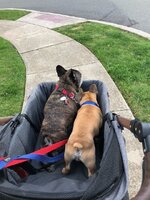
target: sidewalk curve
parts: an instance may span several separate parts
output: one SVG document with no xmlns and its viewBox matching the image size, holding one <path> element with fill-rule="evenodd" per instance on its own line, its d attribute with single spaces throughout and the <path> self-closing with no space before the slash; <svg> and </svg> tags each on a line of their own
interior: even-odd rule
<svg viewBox="0 0 150 200">
<path fill-rule="evenodd" d="M 33 12 L 23 17 L 16 21 L 10 21 L 0 20 L 0 36 L 8 40 L 16 47 L 22 58 L 26 66 L 26 81 L 25 96 L 24 100 L 25 102 L 31 91 L 38 83 L 48 81 L 54 81 L 58 80 L 56 74 L 55 67 L 59 64 L 67 68 L 74 68 L 80 70 L 83 76 L 83 80 L 87 80 L 94 79 L 103 81 L 107 85 L 110 97 L 110 110 L 123 116 L 129 118 L 133 118 L 132 112 L 125 101 L 120 92 L 107 72 L 98 59 L 85 47 L 79 43 L 68 37 L 56 32 L 51 29 L 57 27 L 64 25 L 72 24 L 87 21 L 86 19 L 79 18 L 73 17 L 50 13 Z M 125 130 L 124 132 L 124 136 L 126 140 L 127 152 L 129 167 L 129 190 L 130 196 L 134 196 L 137 192 L 141 184 L 142 171 L 141 168 L 142 158 L 143 154 L 141 145 L 139 143 L 129 131 Z"/>
</svg>

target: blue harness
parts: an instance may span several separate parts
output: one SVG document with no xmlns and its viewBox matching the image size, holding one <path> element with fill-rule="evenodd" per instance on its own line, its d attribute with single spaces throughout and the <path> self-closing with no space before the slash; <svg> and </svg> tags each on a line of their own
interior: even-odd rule
<svg viewBox="0 0 150 200">
<path fill-rule="evenodd" d="M 79 106 L 83 107 L 81 106 L 85 105 L 90 105 L 99 107 L 100 106 L 96 103 L 91 101 L 87 101 L 83 103 Z"/>
</svg>

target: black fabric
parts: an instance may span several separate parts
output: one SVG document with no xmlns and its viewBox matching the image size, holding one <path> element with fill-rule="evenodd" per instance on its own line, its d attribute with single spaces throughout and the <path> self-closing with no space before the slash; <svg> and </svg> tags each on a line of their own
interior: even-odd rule
<svg viewBox="0 0 150 200">
<path fill-rule="evenodd" d="M 129 200 L 129 196 L 128 192 L 127 192 L 123 199 L 116 199 L 118 200 Z M 90 199 L 93 200 L 105 200 L 105 197 L 103 198 L 97 196 L 96 198 Z M 111 199 L 114 200 L 115 200 L 115 199 Z"/>
<path fill-rule="evenodd" d="M 20 120 L 19 114 L 16 115 L 16 116 L 5 125 L 4 126 L 0 131 L 0 157 L 4 157 L 8 156 L 9 148 L 10 144 L 14 134 L 16 128 L 20 123 L 19 118 Z"/>
<path fill-rule="evenodd" d="M 26 198 L 18 197 L 20 198 L 12 196 L 2 193 L 0 193 L 0 199 L 3 200 L 37 200 L 37 197 L 36 199 L 34 198 Z M 127 192 L 126 196 L 121 200 L 129 200 L 129 196 Z M 102 200 L 100 198 L 96 197 L 97 198 L 93 198 L 90 200 Z M 80 198 L 73 198 L 70 200 L 80 200 Z M 43 198 L 38 198 L 38 200 L 43 200 Z M 57 200 L 55 199 L 49 199 L 52 200 Z M 62 199 L 60 200 L 64 200 L 66 199 Z M 114 198 L 113 200 L 115 200 Z"/>
<path fill-rule="evenodd" d="M 106 154 L 105 153 L 105 157 L 103 157 L 99 165 L 100 165 L 95 178 L 85 193 L 82 199 L 83 200 L 89 200 L 93 197 L 98 195 L 103 197 L 109 193 L 112 188 L 113 191 L 113 189 L 119 182 L 123 173 L 124 167 L 123 169 L 122 159 L 118 142 L 116 135 L 115 135 L 113 127 L 109 127 L 108 124 L 105 124 L 105 131 L 107 131 L 107 132 L 112 139 L 110 140 L 108 145 L 109 147 Z"/>
<path fill-rule="evenodd" d="M 129 200 L 129 196 L 128 191 L 125 196 L 122 200 Z"/>
<path fill-rule="evenodd" d="M 43 198 L 42 197 L 36 198 L 27 198 L 29 197 L 25 198 L 21 197 L 16 197 L 11 195 L 3 194 L 5 193 L 0 193 L 0 200 L 43 200 Z M 80 200 L 80 198 L 72 198 L 69 200 Z M 51 199 L 47 199 L 50 200 L 57 200 L 55 199 L 49 198 Z M 62 199 L 61 197 L 61 200 L 65 200 L 67 199 Z"/>
<path fill-rule="evenodd" d="M 33 194 L 28 194 L 29 197 L 34 196 L 34 193 L 38 194 L 39 198 L 41 194 L 43 199 L 71 199 L 75 196 L 79 198 L 82 195 L 85 200 L 91 199 L 95 196 L 103 196 L 107 191 L 109 195 L 111 187 L 118 183 L 122 174 L 123 167 L 121 161 L 119 149 L 117 140 L 112 128 L 111 127 L 108 133 L 110 135 L 108 143 L 109 148 L 105 154 L 106 156 L 102 160 L 100 164 L 99 154 L 101 154 L 100 149 L 103 144 L 101 138 L 97 138 L 95 142 L 99 141 L 99 145 L 96 143 L 97 149 L 97 171 L 95 175 L 91 179 L 87 179 L 86 175 L 87 172 L 85 167 L 80 163 L 74 162 L 72 167 L 71 174 L 65 177 L 61 174 L 61 170 L 63 166 L 63 164 L 59 166 L 55 172 L 50 174 L 48 172 L 44 171 L 37 174 L 33 175 L 27 179 L 26 184 L 34 185 L 35 183 L 41 187 L 41 192 L 37 191 L 32 188 Z M 52 190 L 51 186 L 58 187 L 57 184 L 59 184 L 58 193 L 56 188 L 56 193 L 52 191 L 48 193 L 50 194 L 44 195 L 47 189 Z M 14 195 L 16 189 L 16 194 L 21 196 L 20 191 L 17 191 L 18 187 L 14 188 Z M 106 128 L 108 131 L 108 126 L 106 123 Z M 17 185 L 23 186 L 25 183 Z M 23 192 L 26 197 L 27 193 Z M 74 188 L 70 185 L 73 184 Z M 52 198 L 48 198 L 49 195 Z M 55 183 L 56 179 L 58 182 Z M 75 188 L 77 189 L 75 193 Z M 101 132 L 102 138 L 103 136 Z M 69 191 L 72 190 L 72 192 Z M 44 189 L 43 187 L 44 184 Z M 108 187 L 108 192 L 107 190 Z"/>
</svg>

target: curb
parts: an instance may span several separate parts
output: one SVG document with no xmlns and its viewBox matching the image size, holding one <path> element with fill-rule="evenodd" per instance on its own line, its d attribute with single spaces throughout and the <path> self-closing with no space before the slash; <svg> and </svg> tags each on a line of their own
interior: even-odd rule
<svg viewBox="0 0 150 200">
<path fill-rule="evenodd" d="M 150 40 L 150 34 L 146 32 L 140 30 L 130 27 L 129 27 L 122 25 L 117 24 L 103 21 L 93 20 L 87 20 L 91 22 L 101 23 L 99 24 L 109 25 L 113 27 L 118 28 L 125 31 L 136 34 L 137 35 L 138 35 L 147 39 Z"/>
<path fill-rule="evenodd" d="M 77 19 L 82 19 L 87 21 L 94 22 L 106 25 L 110 25 L 110 26 L 118 28 L 122 30 L 136 34 L 149 40 L 150 40 L 150 34 L 146 32 L 142 31 L 141 30 L 126 26 L 113 23 L 99 20 L 92 20 L 80 17 L 79 17 L 68 15 L 61 14 L 57 13 L 49 12 L 45 12 L 33 10 L 28 9 L 12 8 L 0 8 L 0 10 L 19 10 L 26 11 L 42 13 L 47 14 L 56 14 L 60 16 L 66 16 L 71 17 L 76 19 L 79 18 Z"/>
</svg>

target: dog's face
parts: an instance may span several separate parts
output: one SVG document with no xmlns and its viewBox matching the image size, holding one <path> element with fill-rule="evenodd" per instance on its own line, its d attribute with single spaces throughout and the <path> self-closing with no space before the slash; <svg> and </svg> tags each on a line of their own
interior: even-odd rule
<svg viewBox="0 0 150 200">
<path fill-rule="evenodd" d="M 75 88 L 76 90 L 77 92 L 79 88 L 80 88 L 81 82 L 81 73 L 78 71 L 74 69 L 71 69 L 67 70 L 65 69 L 60 65 L 59 64 L 56 68 L 57 74 L 59 78 L 59 80 L 60 82 L 65 83 Z"/>
</svg>

